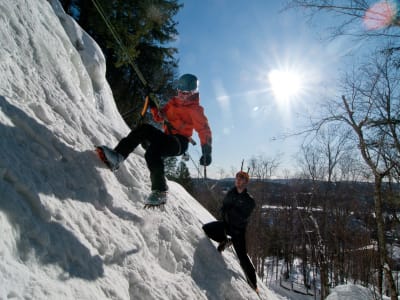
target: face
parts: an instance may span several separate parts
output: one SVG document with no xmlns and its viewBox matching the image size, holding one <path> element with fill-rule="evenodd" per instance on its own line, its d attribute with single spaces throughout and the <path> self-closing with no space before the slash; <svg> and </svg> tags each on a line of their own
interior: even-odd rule
<svg viewBox="0 0 400 300">
<path fill-rule="evenodd" d="M 187 100 L 191 98 L 194 93 L 195 92 L 189 91 L 182 91 L 178 90 L 178 97 L 183 98 L 181 99 Z"/>
<path fill-rule="evenodd" d="M 248 182 L 247 182 L 246 178 L 239 176 L 237 176 L 235 180 L 235 185 L 237 189 L 244 190 L 242 189 L 246 188 Z"/>
</svg>

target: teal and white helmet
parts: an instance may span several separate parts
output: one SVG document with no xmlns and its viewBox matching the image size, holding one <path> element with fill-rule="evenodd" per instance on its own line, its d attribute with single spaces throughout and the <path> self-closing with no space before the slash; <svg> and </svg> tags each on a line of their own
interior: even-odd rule
<svg viewBox="0 0 400 300">
<path fill-rule="evenodd" d="M 177 86 L 177 89 L 181 91 L 187 91 L 185 92 L 196 91 L 198 88 L 198 80 L 196 76 L 192 74 L 184 74 L 179 78 Z"/>
</svg>

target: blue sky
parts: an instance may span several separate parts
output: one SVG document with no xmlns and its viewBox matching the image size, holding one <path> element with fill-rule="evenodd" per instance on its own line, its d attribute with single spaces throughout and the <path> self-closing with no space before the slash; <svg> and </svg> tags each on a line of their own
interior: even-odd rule
<svg viewBox="0 0 400 300">
<path fill-rule="evenodd" d="M 184 6 L 177 16 L 179 36 L 175 45 L 178 49 L 180 73 L 192 73 L 198 76 L 200 83 L 200 99 L 208 117 L 213 134 L 213 164 L 207 169 L 211 177 L 219 177 L 220 170 L 224 169 L 226 174 L 231 175 L 232 167 L 240 168 L 241 160 L 261 155 L 267 158 L 273 158 L 280 154 L 281 169 L 292 169 L 295 164 L 294 154 L 299 150 L 301 138 L 273 139 L 289 132 L 293 132 L 304 126 L 304 118 L 310 110 L 315 111 L 321 103 L 320 93 L 338 70 L 342 45 L 339 40 L 329 44 L 321 41 L 317 28 L 313 29 L 302 14 L 295 11 L 282 11 L 283 1 L 254 0 L 250 1 L 209 0 L 199 1 L 183 1 Z M 298 90 L 291 97 L 277 98 L 270 83 L 270 74 L 273 70 L 290 74 L 295 74 L 299 81 Z M 190 153 L 196 162 L 200 155 L 200 146 L 190 146 Z M 283 82 L 284 90 L 290 89 L 290 82 Z M 195 173 L 193 164 L 189 163 L 190 172 Z"/>
</svg>

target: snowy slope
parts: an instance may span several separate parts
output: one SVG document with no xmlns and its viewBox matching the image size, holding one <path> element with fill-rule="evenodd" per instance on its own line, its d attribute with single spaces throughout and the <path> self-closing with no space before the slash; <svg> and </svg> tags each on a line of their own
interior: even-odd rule
<svg viewBox="0 0 400 300">
<path fill-rule="evenodd" d="M 245 282 L 239 265 L 231 250 L 221 256 L 201 230 L 201 225 L 213 219 L 211 215 L 179 185 L 169 181 L 170 198 L 165 211 L 142 209 L 144 198 L 149 192 L 149 182 L 142 149 L 137 149 L 127 160 L 118 172 L 112 173 L 101 164 L 93 152 L 93 145 L 102 144 L 113 146 L 129 131 L 117 112 L 110 89 L 105 79 L 105 61 L 99 47 L 69 16 L 65 15 L 57 1 L 35 0 L 0 1 L 0 250 L 0 299 L 14 298 L 19 299 L 259 299 Z M 281 299 L 259 282 L 262 298 Z"/>
</svg>

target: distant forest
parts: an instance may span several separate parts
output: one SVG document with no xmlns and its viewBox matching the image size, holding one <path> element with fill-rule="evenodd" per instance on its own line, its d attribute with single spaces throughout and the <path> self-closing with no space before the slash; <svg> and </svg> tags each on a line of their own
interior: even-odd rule
<svg viewBox="0 0 400 300">
<path fill-rule="evenodd" d="M 269 280 L 268 274 L 281 274 L 281 280 L 290 280 L 290 274 L 296 259 L 301 259 L 304 280 L 301 284 L 312 294 L 320 292 L 310 276 L 311 272 L 316 276 L 325 276 L 331 287 L 350 282 L 368 286 L 378 286 L 379 276 L 375 275 L 379 267 L 379 254 L 377 246 L 377 235 L 376 220 L 374 216 L 374 184 L 366 182 L 337 182 L 330 184 L 325 181 L 315 181 L 308 179 L 264 180 L 253 179 L 249 184 L 248 191 L 256 198 L 257 206 L 247 230 L 248 252 L 257 270 L 258 275 L 265 280 Z M 193 179 L 193 196 L 218 219 L 220 217 L 219 210 L 226 191 L 234 186 L 234 179 L 213 180 Z M 384 207 L 384 221 L 386 241 L 391 249 L 395 246 L 400 247 L 400 231 L 398 207 L 387 201 Z M 385 197 L 390 197 L 394 192 L 398 193 L 400 186 L 385 184 Z M 400 272 L 400 260 L 390 258 L 390 263 L 393 271 Z M 285 266 L 283 270 L 271 270 L 278 267 L 278 260 L 284 260 Z M 272 258 L 276 263 L 265 263 Z"/>
</svg>

